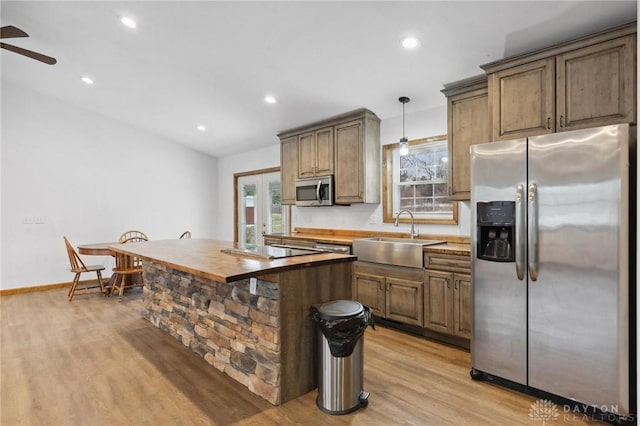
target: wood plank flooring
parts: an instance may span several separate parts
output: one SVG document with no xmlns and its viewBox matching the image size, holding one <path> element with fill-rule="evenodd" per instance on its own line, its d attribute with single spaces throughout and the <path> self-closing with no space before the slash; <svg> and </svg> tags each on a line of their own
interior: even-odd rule
<svg viewBox="0 0 640 426">
<path fill-rule="evenodd" d="M 28 425 L 281 425 L 538 425 L 542 422 L 529 419 L 529 409 L 537 399 L 483 382 L 473 382 L 469 376 L 470 356 L 468 352 L 379 326 L 365 334 L 365 389 L 371 393 L 368 407 L 345 416 L 333 416 L 322 413 L 315 405 L 316 390 L 278 407 L 272 406 L 212 367 L 191 351 L 141 318 L 142 296 L 139 290 L 126 293 L 121 304 L 114 298 L 103 298 L 98 295 L 80 296 L 69 303 L 66 299 L 66 289 L 6 296 L 0 297 L 1 337 L 0 361 L 1 377 L 0 400 L 0 422 L 1 426 Z M 571 414 L 565 414 L 559 406 L 559 416 L 547 425 L 582 424 L 603 424 Z"/>
</svg>

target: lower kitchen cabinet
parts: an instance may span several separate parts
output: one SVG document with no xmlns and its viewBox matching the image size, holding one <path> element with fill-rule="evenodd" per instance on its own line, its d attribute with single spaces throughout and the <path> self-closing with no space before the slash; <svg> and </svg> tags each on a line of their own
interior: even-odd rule
<svg viewBox="0 0 640 426">
<path fill-rule="evenodd" d="M 471 313 L 471 279 L 470 275 L 464 274 L 454 274 L 454 324 L 454 335 L 470 339 L 471 337 L 472 318 Z"/>
<path fill-rule="evenodd" d="M 471 337 L 471 281 L 469 272 L 470 264 L 470 258 L 463 256 L 432 254 L 425 254 L 425 264 L 427 268 L 424 272 L 424 327 L 431 330 L 445 334 L 468 339 Z"/>
<path fill-rule="evenodd" d="M 424 294 L 425 320 L 424 326 L 435 331 L 451 334 L 453 317 L 452 312 L 453 307 L 451 287 L 452 273 L 436 271 L 427 271 L 425 273 L 425 290 Z"/>
<path fill-rule="evenodd" d="M 423 325 L 423 308 L 422 304 L 423 292 L 423 285 L 422 281 L 406 280 L 390 277 L 386 277 L 386 317 L 390 319 L 414 325 Z"/>
<path fill-rule="evenodd" d="M 354 272 L 353 293 L 355 299 L 364 305 L 368 306 L 372 311 L 373 314 L 381 317 L 385 317 L 386 307 L 386 286 L 385 277 L 381 275 L 377 275 L 361 272 Z"/>
<path fill-rule="evenodd" d="M 421 269 L 398 267 L 358 261 L 354 264 L 353 293 L 355 299 L 372 309 L 372 313 L 377 316 L 412 325 L 423 326 L 423 290 L 422 273 Z"/>
</svg>

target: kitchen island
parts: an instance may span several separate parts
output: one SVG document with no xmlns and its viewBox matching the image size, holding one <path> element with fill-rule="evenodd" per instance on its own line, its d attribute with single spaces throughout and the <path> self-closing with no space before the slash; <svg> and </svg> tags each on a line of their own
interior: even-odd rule
<svg viewBox="0 0 640 426">
<path fill-rule="evenodd" d="M 234 243 L 203 239 L 153 241 L 111 246 L 114 251 L 142 257 L 144 267 L 144 302 L 143 317 L 160 329 L 179 340 L 210 364 L 274 405 L 279 405 L 316 388 L 315 346 L 316 342 L 316 326 L 311 319 L 310 310 L 312 305 L 336 299 L 351 299 L 351 278 L 354 256 L 329 253 L 321 253 L 274 259 L 247 257 L 220 252 L 222 249 L 235 248 Z"/>
</svg>

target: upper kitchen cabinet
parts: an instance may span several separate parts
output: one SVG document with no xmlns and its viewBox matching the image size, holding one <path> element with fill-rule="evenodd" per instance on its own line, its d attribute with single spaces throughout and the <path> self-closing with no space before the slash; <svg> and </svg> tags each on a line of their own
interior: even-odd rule
<svg viewBox="0 0 640 426">
<path fill-rule="evenodd" d="M 630 35 L 556 56 L 556 79 L 557 83 L 556 98 L 556 113 L 560 130 L 570 130 L 604 125 L 616 123 L 635 122 L 635 81 L 636 77 L 635 64 L 636 54 L 635 35 Z"/>
<path fill-rule="evenodd" d="M 369 111 L 363 111 L 358 118 L 335 126 L 335 200 L 336 204 L 367 203 L 380 203 L 380 184 L 381 180 L 380 159 L 381 148 L 380 143 L 380 119 Z"/>
<path fill-rule="evenodd" d="M 334 130 L 332 126 L 302 134 L 298 138 L 298 178 L 304 178 L 331 175 L 334 171 Z"/>
<path fill-rule="evenodd" d="M 509 58 L 481 66 L 488 75 L 489 112 L 493 140 L 504 140 L 569 130 L 626 122 L 635 123 L 636 71 L 636 48 L 635 44 L 636 24 L 632 23 L 609 30 L 527 54 Z"/>
<path fill-rule="evenodd" d="M 281 178 L 281 204 L 286 205 L 291 205 L 295 204 L 295 183 L 298 173 L 298 136 L 291 136 L 281 140 L 281 160 L 280 164 Z"/>
<path fill-rule="evenodd" d="M 446 85 L 442 91 L 447 98 L 448 126 L 448 144 L 449 160 L 448 164 L 449 170 L 449 195 L 452 200 L 470 200 L 469 149 L 470 145 L 488 142 L 492 139 L 489 123 L 487 79 L 486 74 Z"/>
<path fill-rule="evenodd" d="M 365 108 L 354 111 L 304 126 L 280 132 L 279 137 L 281 141 L 281 182 L 283 195 L 291 193 L 291 198 L 283 196 L 283 204 L 295 204 L 295 178 L 306 178 L 318 176 L 334 175 L 334 204 L 375 203 L 380 202 L 380 151 L 380 119 L 373 113 Z M 291 172 L 293 166 L 296 173 Z"/>
<path fill-rule="evenodd" d="M 492 124 L 492 140 L 505 140 L 528 136 L 554 132 L 553 122 L 554 118 L 554 61 L 552 57 L 489 74 L 489 86 L 491 110 L 489 119 Z"/>
</svg>

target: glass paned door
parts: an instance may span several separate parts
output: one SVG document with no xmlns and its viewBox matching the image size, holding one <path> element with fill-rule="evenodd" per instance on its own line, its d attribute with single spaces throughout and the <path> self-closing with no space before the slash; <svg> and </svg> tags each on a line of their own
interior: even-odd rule
<svg viewBox="0 0 640 426">
<path fill-rule="evenodd" d="M 262 235 L 266 233 L 277 233 L 286 232 L 288 224 L 288 212 L 285 206 L 280 205 L 281 199 L 280 172 L 267 173 L 238 177 L 238 224 L 238 242 L 249 244 L 262 245 Z"/>
<path fill-rule="evenodd" d="M 239 242 L 247 244 L 257 244 L 256 239 L 256 229 L 258 225 L 256 213 L 261 214 L 255 211 L 260 207 L 255 205 L 258 194 L 260 182 L 259 176 L 247 176 L 239 178 L 238 185 L 238 198 L 239 202 L 238 211 L 238 230 Z"/>
</svg>

